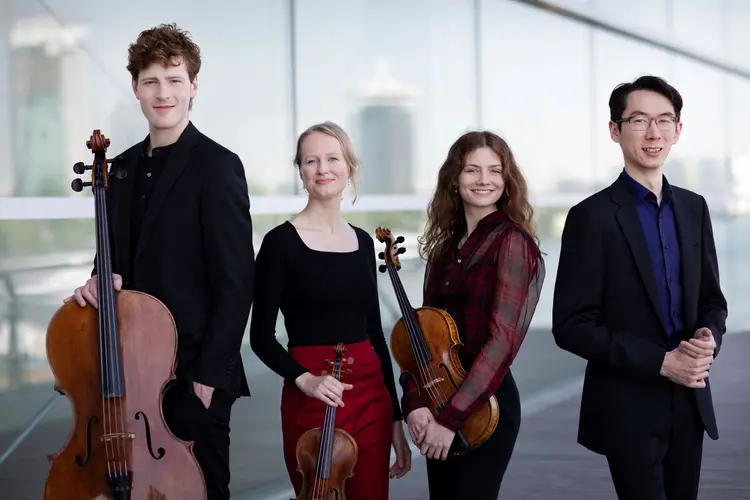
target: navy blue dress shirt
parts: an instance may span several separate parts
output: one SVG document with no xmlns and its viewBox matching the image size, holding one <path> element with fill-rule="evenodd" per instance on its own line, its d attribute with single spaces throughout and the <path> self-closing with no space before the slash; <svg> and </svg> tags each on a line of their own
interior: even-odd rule
<svg viewBox="0 0 750 500">
<path fill-rule="evenodd" d="M 632 178 L 623 170 L 622 174 L 628 182 L 642 226 L 651 260 L 665 328 L 672 348 L 679 344 L 684 329 L 682 280 L 680 262 L 681 257 L 672 200 L 672 189 L 665 177 L 663 178 L 662 201 L 660 205 L 655 195 Z"/>
</svg>

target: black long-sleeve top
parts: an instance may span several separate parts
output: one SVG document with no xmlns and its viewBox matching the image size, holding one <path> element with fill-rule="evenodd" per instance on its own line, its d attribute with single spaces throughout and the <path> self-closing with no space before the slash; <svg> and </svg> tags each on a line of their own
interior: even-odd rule
<svg viewBox="0 0 750 500">
<path fill-rule="evenodd" d="M 353 226 L 358 238 L 359 249 L 351 252 L 329 252 L 310 249 L 303 241 L 292 224 L 287 221 L 267 233 L 259 250 L 256 261 L 255 298 L 253 306 L 250 331 L 251 349 L 269 368 L 290 382 L 307 372 L 275 338 L 275 329 L 279 310 L 283 314 L 288 338 L 288 346 L 334 345 L 339 342 L 353 343 L 369 339 L 382 365 L 382 373 L 392 400 L 394 421 L 402 419 L 389 352 L 384 336 L 380 313 L 373 237 L 360 228 Z"/>
</svg>

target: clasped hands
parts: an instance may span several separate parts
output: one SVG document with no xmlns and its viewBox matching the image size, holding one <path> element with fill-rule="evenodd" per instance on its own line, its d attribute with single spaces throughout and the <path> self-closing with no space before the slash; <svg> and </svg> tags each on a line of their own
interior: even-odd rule
<svg viewBox="0 0 750 500">
<path fill-rule="evenodd" d="M 710 329 L 704 327 L 697 330 L 694 335 L 689 341 L 681 341 L 679 346 L 666 354 L 660 373 L 675 383 L 691 388 L 702 388 L 706 386 L 705 380 L 709 375 L 709 368 L 714 359 L 716 344 Z"/>
<path fill-rule="evenodd" d="M 416 446 L 418 446 L 422 455 L 428 458 L 445 460 L 455 436 L 455 432 L 445 427 L 437 422 L 428 408 L 423 407 L 410 412 L 407 418 L 407 423 L 412 440 Z"/>
</svg>

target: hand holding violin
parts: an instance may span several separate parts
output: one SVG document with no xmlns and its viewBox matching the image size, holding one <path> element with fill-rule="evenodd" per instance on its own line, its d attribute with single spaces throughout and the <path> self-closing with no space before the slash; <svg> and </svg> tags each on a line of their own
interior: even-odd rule
<svg viewBox="0 0 750 500">
<path fill-rule="evenodd" d="M 296 384 L 307 396 L 319 399 L 330 406 L 334 407 L 339 406 L 343 408 L 344 404 L 342 400 L 344 390 L 348 390 L 354 387 L 350 384 L 343 383 L 329 375 L 315 376 L 308 372 L 300 376 L 295 381 Z"/>
</svg>

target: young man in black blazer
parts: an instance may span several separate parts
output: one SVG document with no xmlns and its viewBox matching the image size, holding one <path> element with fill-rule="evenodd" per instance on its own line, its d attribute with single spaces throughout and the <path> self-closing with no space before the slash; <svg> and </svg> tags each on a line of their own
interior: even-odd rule
<svg viewBox="0 0 750 500">
<path fill-rule="evenodd" d="M 151 294 L 163 302 L 174 316 L 178 335 L 177 383 L 166 392 L 163 403 L 165 419 L 177 438 L 195 441 L 193 451 L 202 470 L 210 499 L 229 499 L 230 412 L 237 397 L 250 395 L 239 350 L 253 301 L 254 255 L 248 190 L 242 162 L 236 154 L 203 135 L 188 119 L 198 87 L 197 77 L 201 64 L 200 49 L 187 34 L 173 25 L 164 25 L 142 32 L 129 49 L 128 69 L 132 79 L 132 89 L 149 124 L 149 136 L 114 159 L 108 203 L 112 242 L 116 289 L 131 289 Z M 81 305 L 97 303 L 97 281 L 95 268 L 91 278 L 70 297 Z"/>
<path fill-rule="evenodd" d="M 669 184 L 661 170 L 672 146 L 678 141 L 682 127 L 680 119 L 683 102 L 679 92 L 661 78 L 646 76 L 614 88 L 610 98 L 610 136 L 621 147 L 625 167 L 613 184 L 572 207 L 565 223 L 553 304 L 553 334 L 559 347 L 588 360 L 582 396 L 578 442 L 594 452 L 605 455 L 619 500 L 693 500 L 697 498 L 704 431 L 713 439 L 719 438 L 709 384 L 709 368 L 722 343 L 728 307 L 720 286 L 717 259 L 709 209 L 703 196 Z"/>
</svg>

